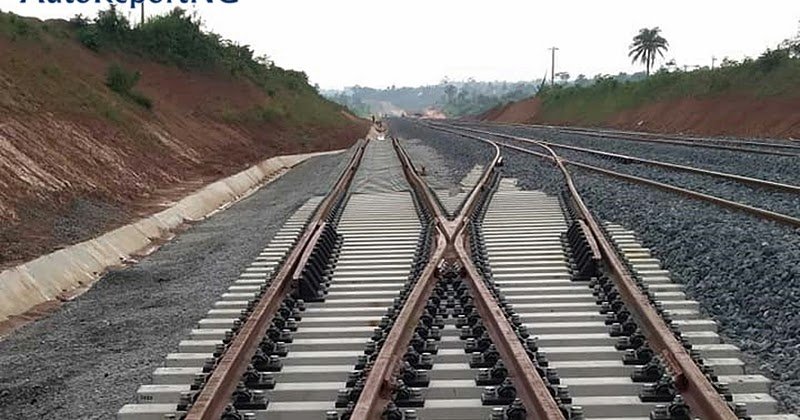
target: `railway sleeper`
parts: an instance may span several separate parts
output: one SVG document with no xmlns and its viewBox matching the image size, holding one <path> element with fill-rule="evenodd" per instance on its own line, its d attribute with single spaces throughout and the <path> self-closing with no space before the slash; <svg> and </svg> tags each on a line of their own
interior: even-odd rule
<svg viewBox="0 0 800 420">
<path fill-rule="evenodd" d="M 607 417 L 630 418 L 658 417 L 671 412 L 678 416 L 684 403 L 668 391 L 659 402 L 646 402 L 639 396 L 645 384 L 653 386 L 662 380 L 663 368 L 643 341 L 635 323 L 628 322 L 629 314 L 615 297 L 615 288 L 607 287 L 600 271 L 597 276 L 585 276 L 586 241 L 580 238 L 569 240 L 579 229 L 571 228 L 569 206 L 563 212 L 558 200 L 539 192 L 527 191 L 501 191 L 494 195 L 482 224 L 484 233 L 492 233 L 495 242 L 486 244 L 489 261 L 513 261 L 512 255 L 520 255 L 523 248 L 562 248 L 568 264 L 553 264 L 564 259 L 550 256 L 518 258 L 520 267 L 541 268 L 527 271 L 536 274 L 524 279 L 513 276 L 513 272 L 494 272 L 494 282 L 504 294 L 509 304 L 513 305 L 538 340 L 540 351 L 546 355 L 550 366 L 558 370 L 563 383 L 570 386 L 574 407 L 579 405 L 587 418 Z M 741 412 L 746 402 L 752 418 L 776 413 L 775 401 L 766 393 L 768 380 L 758 375 L 745 375 L 735 347 L 721 344 L 714 323 L 698 314 L 696 302 L 687 301 L 679 286 L 672 286 L 668 273 L 657 265 L 644 247 L 622 240 L 631 256 L 636 261 L 640 283 L 649 287 L 651 298 L 680 334 L 684 343 L 694 351 L 719 379 L 718 389 Z M 518 235 L 531 238 L 529 243 L 511 247 L 502 234 L 508 220 L 527 221 L 531 229 Z M 534 227 L 546 233 L 558 227 L 562 232 L 549 236 L 543 234 L 533 235 Z M 560 220 L 552 218 L 555 210 L 565 215 Z M 564 281 L 563 272 L 569 273 L 569 280 Z M 791 415 L 777 418 L 796 418 Z"/>
<path fill-rule="evenodd" d="M 487 189 L 484 199 L 469 227 L 473 262 L 483 277 L 484 281 L 515 330 L 520 341 L 555 401 L 560 405 L 562 413 L 566 418 L 581 418 L 581 408 L 574 410 L 570 405 L 572 401 L 568 386 L 562 384 L 557 371 L 549 367 L 547 357 L 539 351 L 538 341 L 531 334 L 519 315 L 498 288 L 493 276 L 481 223 L 485 216 L 489 197 L 499 186 L 499 179 L 495 179 L 491 189 Z M 525 409 L 517 398 L 516 389 L 508 376 L 508 372 L 488 334 L 482 324 L 475 308 L 469 303 L 469 312 L 458 319 L 462 329 L 461 337 L 466 339 L 465 351 L 471 354 L 470 367 L 482 368 L 475 379 L 477 385 L 487 385 L 481 397 L 484 404 L 492 406 L 499 405 L 506 406 L 498 410 L 493 410 L 491 417 L 512 419 L 525 418 Z"/>
<path fill-rule="evenodd" d="M 594 294 L 599 298 L 598 303 L 602 305 L 601 313 L 605 313 L 607 317 L 605 323 L 611 326 L 610 334 L 620 338 L 615 346 L 616 350 L 624 350 L 623 363 L 627 365 L 645 366 L 634 371 L 631 377 L 635 382 L 647 382 L 638 394 L 642 402 L 668 403 L 666 411 L 676 415 L 686 412 L 685 403 L 679 398 L 671 376 L 667 374 L 660 361 L 649 347 L 630 313 L 620 299 L 615 286 L 603 275 L 598 271 L 596 276 L 591 278 L 591 282 L 594 286 Z M 733 397 L 727 384 L 720 383 L 712 368 L 705 365 L 699 353 L 682 335 L 679 328 L 672 324 L 672 316 L 664 311 L 639 277 L 636 277 L 636 282 L 654 305 L 667 324 L 672 327 L 674 334 L 685 346 L 694 360 L 726 401 L 732 401 Z M 594 253 L 588 247 L 585 229 L 571 229 L 573 234 L 567 233 L 567 246 L 579 252 L 573 254 Z M 740 403 L 735 408 L 744 415 L 745 409 Z M 573 221 L 572 226 L 578 225 L 580 221 Z"/>
</svg>

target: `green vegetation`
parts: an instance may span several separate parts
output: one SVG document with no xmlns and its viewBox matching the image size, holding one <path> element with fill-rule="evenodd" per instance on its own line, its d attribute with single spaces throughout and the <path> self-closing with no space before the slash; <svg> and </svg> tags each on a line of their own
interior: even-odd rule
<svg viewBox="0 0 800 420">
<path fill-rule="evenodd" d="M 341 124 L 343 120 L 339 112 L 343 108 L 320 97 L 316 87 L 310 85 L 306 73 L 279 68 L 266 56 L 257 56 L 249 46 L 239 44 L 203 30 L 201 20 L 178 7 L 167 14 L 149 18 L 145 23 L 134 27 L 114 6 L 102 11 L 93 19 L 79 15 L 70 20 L 70 25 L 75 32 L 78 40 L 86 47 L 98 53 L 119 53 L 136 56 L 189 71 L 214 72 L 224 72 L 232 77 L 249 80 L 261 88 L 269 98 L 262 106 L 248 110 L 224 109 L 220 111 L 220 118 L 232 122 L 276 122 L 281 121 L 302 123 Z M 147 108 L 152 108 L 152 101 L 132 89 L 142 76 L 137 72 L 132 72 L 114 64 L 108 69 L 106 82 L 111 89 Z"/>
<path fill-rule="evenodd" d="M 568 85 L 547 86 L 536 95 L 542 100 L 541 117 L 545 119 L 567 121 L 586 124 L 599 124 L 618 112 L 654 102 L 686 98 L 706 98 L 727 95 L 739 95 L 756 97 L 779 96 L 800 96 L 800 38 L 783 42 L 778 48 L 768 50 L 756 59 L 749 59 L 739 62 L 726 59 L 718 69 L 703 68 L 692 71 L 669 70 L 664 68 L 647 78 L 625 75 L 596 77 L 593 82 L 575 83 Z"/>
<path fill-rule="evenodd" d="M 632 59 L 632 63 L 640 62 L 646 66 L 646 73 L 649 77 L 651 67 L 655 64 L 656 54 L 663 58 L 664 52 L 668 50 L 668 41 L 660 35 L 660 28 L 656 27 L 651 29 L 645 28 L 640 29 L 639 34 L 634 37 L 633 42 L 630 47 L 629 55 Z"/>
<path fill-rule="evenodd" d="M 187 70 L 224 70 L 235 76 L 247 78 L 263 88 L 272 96 L 281 90 L 301 91 L 317 93 L 308 83 L 306 73 L 283 69 L 277 66 L 266 56 L 254 57 L 254 51 L 248 46 L 235 43 L 216 34 L 202 31 L 202 20 L 194 16 L 187 15 L 185 10 L 177 8 L 164 15 L 151 17 L 144 24 L 134 27 L 130 23 L 114 6 L 107 10 L 100 11 L 94 20 L 78 15 L 70 21 L 78 32 L 78 38 L 86 47 L 96 51 L 117 51 L 135 54 L 168 65 L 174 65 Z"/>
<path fill-rule="evenodd" d="M 324 95 L 329 99 L 349 109 L 353 114 L 363 118 L 369 118 L 373 113 L 371 107 L 365 103 L 363 97 L 360 96 L 351 92 L 343 91 L 342 92 L 337 91 L 333 92 L 329 92 Z"/>
<path fill-rule="evenodd" d="M 13 13 L 0 13 L 0 34 L 8 36 L 11 40 L 15 40 L 23 38 L 38 38 L 39 34 L 39 28 L 33 23 L 37 20 L 18 16 Z"/>
<path fill-rule="evenodd" d="M 108 68 L 106 78 L 106 85 L 112 90 L 142 106 L 148 109 L 152 109 L 153 105 L 152 100 L 140 93 L 132 89 L 137 84 L 141 77 L 140 71 L 130 71 L 126 70 L 117 64 L 113 64 Z"/>
<path fill-rule="evenodd" d="M 474 91 L 465 86 L 459 89 L 452 85 L 448 85 L 446 89 L 444 101 L 443 112 L 449 117 L 458 117 L 468 115 L 476 115 L 481 114 L 495 107 L 526 98 L 535 93 L 538 88 L 537 84 L 533 83 L 529 84 L 521 83 L 515 85 L 512 89 L 508 89 L 498 92 L 483 93 L 479 91 Z"/>
<path fill-rule="evenodd" d="M 303 125 L 304 124 L 330 126 L 335 126 L 341 124 L 342 116 L 338 111 L 343 110 L 340 106 L 327 101 L 321 101 L 317 97 L 309 95 L 284 95 L 279 100 L 271 99 L 260 106 L 241 112 L 227 108 L 222 111 L 222 118 L 228 122 L 245 123 L 286 123 Z"/>
</svg>

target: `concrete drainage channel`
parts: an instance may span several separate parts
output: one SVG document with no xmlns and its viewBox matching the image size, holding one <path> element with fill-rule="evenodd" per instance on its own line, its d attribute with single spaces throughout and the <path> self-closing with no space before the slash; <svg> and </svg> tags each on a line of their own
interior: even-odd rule
<svg viewBox="0 0 800 420">
<path fill-rule="evenodd" d="M 508 361 L 500 356 L 474 303 L 459 267 L 439 262 L 437 281 L 418 319 L 411 318 L 412 325 L 394 325 L 430 256 L 433 218 L 407 186 L 397 182 L 396 163 L 388 163 L 388 141 L 375 140 L 365 150 L 358 180 L 363 192 L 350 191 L 340 212 L 327 221 L 335 226 L 326 242 L 329 252 L 308 267 L 319 286 L 286 299 L 270 325 L 223 419 L 346 419 L 359 403 L 370 371 L 394 327 L 414 329 L 397 375 L 393 376 L 381 398 L 387 399 L 383 418 L 395 420 L 430 419 L 525 419 L 527 407 L 519 400 Z M 691 418 L 657 354 L 650 350 L 631 315 L 597 265 L 584 230 L 571 209 L 556 198 L 543 193 L 517 190 L 514 179 L 495 179 L 470 226 L 472 257 L 527 353 L 560 408 L 562 418 L 647 419 L 659 420 Z M 215 357 L 224 352 L 248 311 L 301 235 L 307 220 L 322 199 L 313 199 L 301 208 L 180 346 L 179 352 L 167 357 L 168 366 L 155 371 L 153 384 L 140 387 L 138 403 L 124 406 L 117 417 L 122 420 L 181 418 L 214 368 Z M 797 420 L 798 416 L 777 414 L 777 403 L 768 393 L 769 380 L 757 375 L 745 375 L 737 348 L 722 343 L 711 320 L 704 318 L 652 256 L 638 242 L 634 234 L 617 225 L 605 224 L 604 229 L 639 282 L 654 298 L 654 304 L 715 381 L 719 394 L 731 403 L 738 417 L 762 420 Z M 481 174 L 477 171 L 463 184 L 475 185 Z M 452 199 L 443 200 L 450 209 L 457 207 Z M 370 176 L 395 178 L 366 181 Z"/>
</svg>

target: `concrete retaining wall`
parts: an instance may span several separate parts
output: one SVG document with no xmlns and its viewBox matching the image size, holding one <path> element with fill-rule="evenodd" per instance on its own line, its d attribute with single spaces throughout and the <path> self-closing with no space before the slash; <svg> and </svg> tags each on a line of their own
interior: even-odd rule
<svg viewBox="0 0 800 420">
<path fill-rule="evenodd" d="M 71 292 L 94 282 L 110 267 L 120 264 L 131 256 L 151 246 L 155 240 L 167 237 L 171 231 L 185 222 L 200 220 L 219 209 L 248 195 L 272 179 L 282 170 L 290 168 L 314 156 L 339 152 L 325 152 L 275 157 L 265 160 L 239 173 L 211 184 L 189 195 L 167 209 L 131 224 L 124 226 L 95 238 L 52 253 L 0 273 L 0 323 L 13 316 L 22 314 L 37 305 L 57 298 L 59 294 Z"/>
</svg>

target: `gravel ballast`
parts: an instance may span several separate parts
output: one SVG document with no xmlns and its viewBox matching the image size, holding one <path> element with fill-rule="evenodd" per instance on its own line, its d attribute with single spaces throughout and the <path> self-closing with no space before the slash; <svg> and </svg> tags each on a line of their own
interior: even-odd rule
<svg viewBox="0 0 800 420">
<path fill-rule="evenodd" d="M 800 217 L 800 194 L 785 192 L 752 186 L 738 182 L 711 176 L 672 170 L 651 165 L 628 162 L 596 156 L 588 153 L 563 149 L 556 149 L 556 153 L 563 158 L 571 161 L 578 162 L 626 174 L 645 178 L 674 186 L 686 188 L 713 196 L 730 200 L 795 217 Z M 543 150 L 534 145 L 488 136 L 494 140 L 512 144 L 539 152 Z"/>
<path fill-rule="evenodd" d="M 600 138 L 572 133 L 561 132 L 551 129 L 531 127 L 491 125 L 482 124 L 476 128 L 575 146 L 588 148 L 666 162 L 691 166 L 796 185 L 800 185 L 800 158 L 758 154 L 707 148 L 628 141 L 610 138 Z"/>
<path fill-rule="evenodd" d="M 153 370 L 163 365 L 165 356 L 173 351 L 225 290 L 266 245 L 288 217 L 311 196 L 326 193 L 346 165 L 349 152 L 310 159 L 242 201 L 193 226 L 156 252 L 135 265 L 108 273 L 85 294 L 66 304 L 51 316 L 24 327 L 0 342 L 0 419 L 56 418 L 61 419 L 112 419 L 122 405 L 134 401 L 136 389 L 142 384 L 150 384 Z"/>
<path fill-rule="evenodd" d="M 405 119 L 389 119 L 390 134 L 399 138 L 415 165 L 425 166 L 429 179 L 429 184 L 435 188 L 439 185 L 446 187 L 458 185 L 461 180 L 472 170 L 475 165 L 484 165 L 491 160 L 495 152 L 493 148 L 487 144 L 474 141 L 463 143 L 458 151 L 458 159 L 454 159 L 449 154 L 453 153 L 453 145 L 449 134 L 439 132 Z"/>
<path fill-rule="evenodd" d="M 673 280 L 686 285 L 687 296 L 700 302 L 702 309 L 719 323 L 721 334 L 743 350 L 753 372 L 759 370 L 774 380 L 772 393 L 787 412 L 800 413 L 800 231 L 712 205 L 651 188 L 622 182 L 574 168 L 572 172 L 576 183 L 587 204 L 599 218 L 620 224 L 635 231 L 642 241 L 672 274 Z M 517 178 L 522 188 L 540 190 L 560 195 L 563 179 L 550 162 L 518 152 L 504 150 L 505 176 Z M 437 151 L 453 169 L 473 165 L 470 152 L 463 158 L 463 151 L 474 149 L 478 142 L 455 135 L 418 127 L 414 133 Z M 737 172 L 749 175 L 746 160 L 736 165 L 746 165 Z"/>
</svg>

